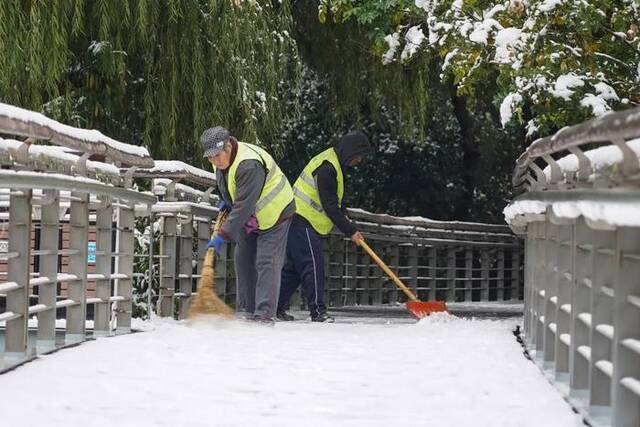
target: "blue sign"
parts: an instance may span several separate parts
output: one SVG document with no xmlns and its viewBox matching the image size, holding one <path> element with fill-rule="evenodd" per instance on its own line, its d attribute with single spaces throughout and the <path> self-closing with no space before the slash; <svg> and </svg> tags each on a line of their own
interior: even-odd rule
<svg viewBox="0 0 640 427">
<path fill-rule="evenodd" d="M 88 249 L 87 262 L 90 263 L 95 263 L 96 261 L 96 242 L 88 242 Z"/>
</svg>

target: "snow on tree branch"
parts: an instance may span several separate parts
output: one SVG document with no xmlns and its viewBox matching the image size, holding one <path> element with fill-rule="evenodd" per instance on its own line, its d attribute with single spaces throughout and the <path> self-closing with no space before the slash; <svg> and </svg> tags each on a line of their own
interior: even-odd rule
<svg viewBox="0 0 640 427">
<path fill-rule="evenodd" d="M 367 20 L 378 25 L 385 16 L 393 30 L 382 37 L 388 49 L 381 52 L 383 63 L 408 62 L 417 54 L 435 55 L 442 59 L 442 80 L 452 80 L 461 94 L 471 94 L 478 86 L 483 87 L 488 76 L 497 77 L 495 93 L 491 94 L 504 126 L 517 125 L 525 127 L 530 137 L 552 132 L 562 127 L 630 105 L 640 105 L 640 39 L 638 32 L 640 9 L 638 0 L 511 0 L 493 1 L 443 0 L 396 0 L 392 2 L 367 2 Z M 345 20 L 364 11 L 363 2 L 356 0 L 325 0 L 333 7 L 332 13 L 342 14 Z M 372 17 L 372 3 L 379 4 L 380 15 Z M 395 14 L 388 4 L 396 4 Z"/>
</svg>

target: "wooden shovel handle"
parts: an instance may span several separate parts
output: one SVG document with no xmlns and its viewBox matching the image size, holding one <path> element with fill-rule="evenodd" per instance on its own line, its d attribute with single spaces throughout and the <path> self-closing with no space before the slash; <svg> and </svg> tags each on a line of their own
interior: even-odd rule
<svg viewBox="0 0 640 427">
<path fill-rule="evenodd" d="M 363 239 L 360 244 L 374 261 L 379 265 L 386 274 L 390 277 L 397 287 L 401 289 L 407 296 L 411 301 L 416 301 L 418 300 L 414 293 L 409 289 L 377 255 L 368 245 Z"/>
</svg>

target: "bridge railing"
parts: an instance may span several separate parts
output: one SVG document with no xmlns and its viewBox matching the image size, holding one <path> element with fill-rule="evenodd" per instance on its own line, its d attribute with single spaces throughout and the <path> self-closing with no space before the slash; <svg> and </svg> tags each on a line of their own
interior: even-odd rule
<svg viewBox="0 0 640 427">
<path fill-rule="evenodd" d="M 0 103 L 0 193 L 0 291 L 0 322 L 4 325 L 0 369 L 12 366 L 40 352 L 50 351 L 61 345 L 71 344 L 84 340 L 87 335 L 87 311 L 93 311 L 92 336 L 129 332 L 131 328 L 133 267 L 134 263 L 134 204 L 142 204 L 149 208 L 156 200 L 154 195 L 134 190 L 129 172 L 138 167 L 152 167 L 153 161 L 144 148 L 128 145 L 104 136 L 100 133 L 66 126 L 37 113 Z M 56 322 L 56 311 L 64 311 L 64 321 Z M 119 170 L 125 166 L 129 168 L 124 175 Z M 25 141 L 15 140 L 16 136 L 27 137 Z"/>
<path fill-rule="evenodd" d="M 177 161 L 153 161 L 145 149 L 117 142 L 99 133 L 67 126 L 30 111 L 0 103 L 0 237 L 0 336 L 2 361 L 5 367 L 35 355 L 94 336 L 130 332 L 132 315 L 148 315 L 155 309 L 159 315 L 184 318 L 195 289 L 212 223 L 217 213 L 217 198 L 212 195 L 216 175 Z M 521 245 L 506 226 L 433 221 L 422 218 L 399 218 L 350 209 L 350 213 L 373 247 L 421 298 L 454 301 L 518 300 L 522 296 Z M 329 236 L 326 248 L 327 299 L 332 307 L 362 304 L 393 304 L 406 299 L 363 252 L 337 232 Z M 235 303 L 235 275 L 233 263 L 233 245 L 227 245 L 216 261 L 216 288 L 229 304 Z M 16 136 L 28 138 L 22 142 Z"/>
<path fill-rule="evenodd" d="M 423 300 L 443 300 L 453 302 L 492 301 L 507 301 L 522 300 L 522 243 L 507 226 L 486 224 L 434 221 L 423 218 L 404 218 L 370 213 L 359 209 L 349 209 L 348 214 L 355 221 L 370 245 L 414 292 Z M 325 296 L 329 307 L 361 305 L 393 304 L 406 301 L 405 296 L 363 250 L 336 231 L 325 239 Z M 216 286 L 219 294 L 232 304 L 235 297 L 235 274 L 233 260 L 233 245 L 228 245 L 223 255 L 217 258 L 216 269 Z M 292 300 L 292 306 L 305 307 L 298 292 Z"/>
<path fill-rule="evenodd" d="M 153 168 L 136 170 L 133 175 L 136 178 L 150 178 L 152 192 L 159 200 L 152 208 L 152 223 L 157 232 L 152 234 L 151 243 L 146 249 L 150 257 L 149 270 L 153 272 L 152 291 L 148 293 L 148 307 L 154 307 L 159 316 L 174 316 L 180 319 L 185 318 L 202 268 L 207 243 L 210 238 L 211 226 L 218 212 L 216 207 L 218 198 L 211 193 L 215 187 L 215 175 L 179 161 L 156 161 Z M 197 185 L 203 189 L 193 188 Z"/>
<path fill-rule="evenodd" d="M 525 345 L 535 361 L 574 405 L 593 425 L 636 426 L 640 423 L 640 200 L 639 176 L 640 135 L 640 108 L 619 113 L 613 113 L 558 132 L 552 136 L 535 141 L 517 161 L 512 184 L 523 193 L 505 209 L 505 218 L 514 231 L 525 236 L 525 316 L 524 321 Z"/>
</svg>

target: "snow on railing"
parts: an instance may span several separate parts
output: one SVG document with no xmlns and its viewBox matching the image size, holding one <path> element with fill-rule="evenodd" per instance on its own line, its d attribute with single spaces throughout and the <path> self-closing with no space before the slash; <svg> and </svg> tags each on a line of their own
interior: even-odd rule
<svg viewBox="0 0 640 427">
<path fill-rule="evenodd" d="M 636 385 L 640 383 L 640 284 L 640 168 L 640 108 L 619 113 L 613 113 L 561 131 L 554 135 L 534 142 L 518 160 L 513 182 L 518 189 L 526 191 L 504 208 L 505 218 L 514 231 L 525 236 L 524 344 L 533 359 L 581 414 L 593 425 L 627 426 L 640 424 L 640 394 Z M 544 169 L 537 159 L 542 159 L 548 164 Z M 594 143 L 608 143 L 606 146 L 594 147 Z"/>
<path fill-rule="evenodd" d="M 0 133 L 8 136 L 0 140 L 0 272 L 0 328 L 0 338 L 4 341 L 0 355 L 0 372 L 36 355 L 85 340 L 88 332 L 93 337 L 130 332 L 133 300 L 135 208 L 142 206 L 147 213 L 157 199 L 152 194 L 141 192 L 132 186 L 131 169 L 121 175 L 120 165 L 153 167 L 153 162 L 146 149 L 121 143 L 94 131 L 84 130 L 61 124 L 40 114 L 0 103 Z M 90 160 L 91 156 L 118 163 L 118 166 L 104 161 Z M 42 145 L 39 141 L 49 141 L 62 146 Z M 27 141 L 17 141 L 15 136 L 27 136 Z M 57 312 L 63 313 L 66 319 L 57 319 Z M 89 321 L 93 331 L 86 330 Z"/>
<path fill-rule="evenodd" d="M 154 178 L 170 178 L 174 180 L 183 180 L 208 187 L 215 187 L 215 174 L 195 167 L 180 161 L 165 161 L 157 160 L 152 168 L 146 169 L 140 169 L 135 172 L 135 177 Z"/>
<path fill-rule="evenodd" d="M 508 227 L 454 222 L 448 223 L 413 217 L 397 217 L 375 214 L 359 209 L 349 209 L 349 216 L 356 221 L 358 229 L 362 231 L 369 244 L 422 300 L 444 300 L 454 302 L 521 300 L 522 284 L 521 276 L 522 262 L 520 240 L 509 231 Z M 325 271 L 325 299 L 330 307 L 389 304 L 394 305 L 405 298 L 368 255 L 338 231 L 328 235 L 325 251 L 326 266 Z M 216 258 L 216 287 L 223 298 L 228 302 L 234 301 L 235 283 L 233 260 L 226 255 L 234 252 L 226 247 L 226 252 Z M 301 296 L 298 292 L 292 301 L 292 306 L 305 307 Z M 431 227 L 434 223 L 440 227 Z"/>
<path fill-rule="evenodd" d="M 153 258 L 152 271 L 157 272 L 155 279 L 158 288 L 156 305 L 158 314 L 162 316 L 174 316 L 180 319 L 185 318 L 202 268 L 213 221 L 218 213 L 217 204 L 219 199 L 211 194 L 215 184 L 215 175 L 180 162 L 160 162 L 159 168 L 152 171 L 137 171 L 136 176 L 153 177 L 152 185 L 153 193 L 159 198 L 159 202 L 152 208 L 157 225 L 158 235 L 156 239 L 159 243 L 158 252 Z M 205 186 L 207 190 L 203 191 L 182 183 L 184 181 Z M 222 295 L 227 291 L 219 283 L 218 290 L 222 289 Z M 227 257 L 225 248 L 222 257 Z M 220 274 L 222 267 L 215 273 Z"/>
<path fill-rule="evenodd" d="M 587 181 L 595 171 L 591 159 L 583 153 L 580 147 L 589 144 L 613 144 L 618 148 L 612 152 L 620 153 L 621 157 L 619 161 L 615 162 L 620 167 L 615 172 L 623 177 L 633 176 L 639 172 L 640 165 L 636 151 L 628 145 L 628 141 L 640 137 L 640 107 L 622 112 L 606 114 L 578 125 L 562 129 L 553 135 L 534 141 L 522 155 L 517 159 L 512 181 L 515 188 L 520 191 L 542 189 L 561 183 L 569 184 L 582 181 Z M 577 159 L 578 166 L 577 170 L 563 170 L 557 162 L 557 155 L 564 152 L 571 152 Z M 536 161 L 544 161 L 550 166 L 550 173 L 545 174 Z M 535 176 L 531 175 L 531 169 Z"/>
<path fill-rule="evenodd" d="M 146 148 L 123 143 L 110 138 L 95 130 L 80 129 L 60 123 L 36 112 L 5 104 L 0 102 L 0 133 L 17 135 L 44 141 L 50 141 L 55 144 L 78 150 L 84 153 L 97 154 L 103 155 L 112 159 L 133 166 L 152 168 L 154 164 Z"/>
<path fill-rule="evenodd" d="M 128 332 L 134 310 L 147 315 L 154 307 L 161 316 L 185 317 L 201 269 L 212 222 L 217 214 L 217 198 L 211 194 L 216 184 L 214 174 L 177 161 L 153 161 L 144 148 L 127 146 L 95 132 L 65 126 L 36 113 L 0 104 L 0 133 L 30 137 L 27 142 L 9 138 L 0 140 L 0 257 L 0 305 L 4 294 L 5 307 L 0 306 L 0 321 L 4 326 L 5 351 L 0 360 L 5 367 L 58 347 L 61 339 L 55 325 L 63 326 L 63 343 L 70 344 L 84 340 L 88 325 L 92 325 L 94 337 Z M 471 223 L 434 221 L 419 217 L 393 217 L 354 209 L 349 212 L 370 243 L 422 300 L 439 299 L 450 301 L 484 301 L 521 299 L 521 244 L 505 226 Z M 328 237 L 327 300 L 331 306 L 396 303 L 404 298 L 367 255 L 337 232 Z M 216 259 L 216 284 L 219 294 L 231 304 L 235 298 L 235 280 L 231 257 L 232 245 L 227 245 Z M 36 144 L 37 140 L 48 140 L 66 147 Z M 65 314 L 64 322 L 56 318 L 56 310 Z M 36 330 L 35 338 L 27 333 L 29 325 Z M 98 152 L 98 160 L 89 159 Z"/>
<path fill-rule="evenodd" d="M 184 316 L 203 260 L 212 219 L 217 215 L 214 174 L 177 161 L 153 161 L 144 148 L 122 144 L 97 132 L 66 126 L 33 112 L 0 104 L 0 178 L 0 339 L 5 339 L 0 354 L 0 371 L 28 359 L 32 356 L 84 340 L 86 335 L 99 336 L 129 332 L 134 309 L 147 315 L 157 301 L 159 314 L 168 315 Z M 42 145 L 41 141 L 49 141 L 64 146 Z M 27 327 L 35 331 L 35 338 L 27 333 Z M 27 136 L 28 140 L 18 141 L 15 136 Z M 140 191 L 138 187 L 151 188 L 152 192 Z M 57 319 L 56 312 L 64 314 L 65 319 Z M 198 250 L 192 251 L 194 239 Z"/>
</svg>

